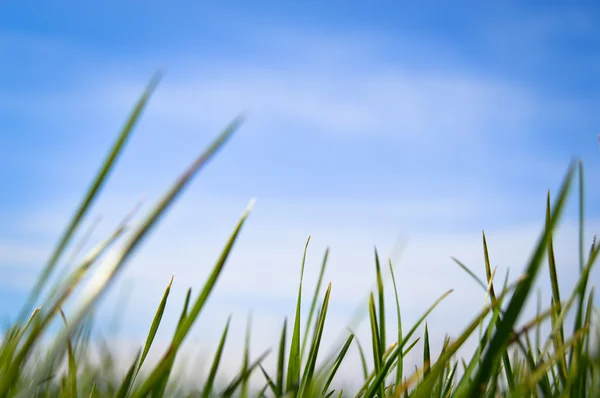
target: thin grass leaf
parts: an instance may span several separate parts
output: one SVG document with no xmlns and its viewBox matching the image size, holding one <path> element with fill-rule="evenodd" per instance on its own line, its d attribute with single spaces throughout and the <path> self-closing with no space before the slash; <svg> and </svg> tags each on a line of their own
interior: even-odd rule
<svg viewBox="0 0 600 398">
<path fill-rule="evenodd" d="M 138 368 L 138 361 L 140 358 L 140 352 L 138 351 L 132 364 L 131 365 L 124 378 L 115 395 L 116 398 L 123 398 L 127 397 L 130 390 L 134 382 L 135 372 L 136 374 L 136 368 Z"/>
<path fill-rule="evenodd" d="M 250 376 L 253 371 L 269 354 L 271 350 L 267 350 L 256 360 L 246 369 L 246 371 L 238 375 L 227 387 L 220 396 L 224 398 L 228 398 L 232 396 L 242 382 Z"/>
<path fill-rule="evenodd" d="M 445 293 L 433 303 L 406 335 L 403 340 L 386 359 L 386 362 L 382 368 L 377 374 L 368 388 L 366 384 L 363 387 L 359 392 L 359 394 L 366 389 L 365 398 L 372 398 L 377 390 L 380 388 L 388 371 L 395 362 L 397 358 L 402 352 L 402 348 L 419 326 L 425 319 L 437 306 L 442 300 L 454 291 L 450 290 Z"/>
<path fill-rule="evenodd" d="M 496 368 L 500 355 L 503 351 L 517 318 L 521 311 L 541 264 L 544 252 L 547 247 L 548 237 L 548 233 L 553 231 L 563 210 L 568 192 L 572 181 L 574 171 L 574 167 L 571 165 L 566 176 L 559 193 L 557 203 L 552 214 L 549 224 L 546 226 L 527 268 L 525 272 L 527 278 L 519 285 L 510 301 L 502 319 L 499 323 L 495 334 L 490 342 L 488 350 L 484 356 L 480 370 L 477 373 L 467 396 L 474 398 L 485 392 L 485 388 L 490 377 Z"/>
<path fill-rule="evenodd" d="M 312 324 L 312 321 L 316 307 L 319 293 L 324 275 L 329 254 L 329 248 L 326 248 L 320 271 L 318 279 L 313 296 L 311 303 L 307 321 L 305 328 L 305 332 L 302 341 L 300 359 L 303 360 L 310 328 Z"/>
<path fill-rule="evenodd" d="M 30 295 L 27 299 L 25 304 L 18 319 L 22 319 L 26 314 L 31 312 L 31 308 L 39 296 L 49 277 L 55 268 L 60 258 L 79 225 L 90 208 L 117 162 L 119 156 L 123 150 L 129 137 L 147 104 L 151 95 L 158 84 L 162 76 L 162 72 L 157 72 L 151 80 L 132 112 L 125 125 L 111 149 L 107 157 L 104 161 L 86 194 L 64 232 L 61 236 L 57 245 L 52 253 L 48 262 L 41 273 L 32 290 Z"/>
<path fill-rule="evenodd" d="M 368 372 L 368 368 L 366 360 L 366 356 L 358 338 L 356 338 L 356 341 L 359 352 L 359 354 L 361 361 L 362 369 L 365 381 L 366 383 L 368 380 L 369 376 Z M 353 334 L 354 336 L 354 334 L 351 330 L 351 334 Z"/>
<path fill-rule="evenodd" d="M 248 317 L 247 324 L 245 340 L 244 359 L 243 357 L 242 373 L 246 371 L 249 365 L 250 359 L 250 347 L 251 331 L 252 317 L 251 312 Z M 241 398 L 248 398 L 248 390 L 249 386 L 248 383 L 248 379 L 243 379 L 241 386 Z"/>
<path fill-rule="evenodd" d="M 174 277 L 173 275 L 170 279 L 167 287 L 160 302 L 152 322 L 137 368 L 134 373 L 133 378 L 130 385 L 132 386 L 136 379 L 143 364 L 145 360 L 156 335 L 163 315 L 170 292 Z"/>
<path fill-rule="evenodd" d="M 424 342 L 423 364 L 424 374 L 425 377 L 429 372 L 431 361 L 430 347 L 429 336 L 427 322 L 425 323 Z"/>
<path fill-rule="evenodd" d="M 216 352 L 211 367 L 208 377 L 204 385 L 202 394 L 202 398 L 210 398 L 211 394 L 214 387 L 214 383 L 221 358 L 223 350 L 227 336 L 230 324 L 231 318 L 231 314 L 227 320 L 225 328 L 223 332 Z"/>
<path fill-rule="evenodd" d="M 400 306 L 397 286 L 394 272 L 391 260 L 390 259 L 389 264 L 390 272 L 394 291 L 396 308 L 397 322 L 397 338 L 398 344 L 401 344 L 403 340 L 402 331 L 402 322 Z M 403 355 L 400 355 L 397 361 L 396 370 L 396 380 L 395 384 L 400 386 L 403 376 Z"/>
<path fill-rule="evenodd" d="M 77 367 L 75 359 L 73 347 L 70 338 L 67 342 L 68 371 L 68 375 L 71 397 L 75 398 L 78 396 L 77 381 Z M 64 322 L 65 326 L 69 325 L 68 324 L 66 317 L 62 309 L 59 309 L 62 318 Z"/>
<path fill-rule="evenodd" d="M 304 395 L 312 385 L 315 368 L 320 345 L 325 323 L 331 290 L 331 283 L 329 283 L 325 293 L 321 309 L 318 316 L 313 335 L 313 339 L 305 367 L 300 384 L 298 395 L 300 397 L 304 397 Z"/>
<path fill-rule="evenodd" d="M 300 348 L 301 308 L 302 285 L 307 251 L 311 237 L 309 236 L 305 245 L 301 268 L 300 278 L 296 308 L 295 318 L 289 357 L 288 362 L 287 373 L 286 392 L 291 391 L 300 379 L 301 365 Z"/>
<path fill-rule="evenodd" d="M 347 340 L 335 361 L 332 369 L 326 381 L 322 391 L 322 397 L 325 398 L 325 394 L 331 384 L 335 375 L 346 355 L 349 349 L 354 338 L 352 333 Z"/>
<path fill-rule="evenodd" d="M 286 345 L 287 323 L 287 318 L 285 318 L 280 339 L 278 360 L 277 363 L 277 370 L 276 389 L 275 393 L 277 397 L 281 397 L 283 395 L 285 387 L 284 385 L 285 369 L 285 351 Z"/>
<path fill-rule="evenodd" d="M 163 376 L 169 372 L 176 354 L 183 341 L 203 308 L 219 277 L 236 240 L 244 224 L 252 209 L 254 201 L 252 201 L 238 223 L 234 231 L 222 252 L 220 257 L 208 278 L 201 292 L 197 298 L 189 312 L 182 320 L 166 352 L 159 363 L 141 386 L 132 395 L 132 397 L 139 397 L 143 396 L 153 389 L 157 384 L 161 382 Z"/>
</svg>

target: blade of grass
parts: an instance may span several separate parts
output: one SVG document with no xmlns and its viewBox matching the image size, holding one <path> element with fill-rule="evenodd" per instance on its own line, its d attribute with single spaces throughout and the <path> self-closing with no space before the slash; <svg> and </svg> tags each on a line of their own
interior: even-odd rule
<svg viewBox="0 0 600 398">
<path fill-rule="evenodd" d="M 395 296 L 397 319 L 397 334 L 398 344 L 402 344 L 403 339 L 402 332 L 402 321 L 398 293 L 397 286 L 392 264 L 390 259 L 389 265 L 393 286 Z M 396 380 L 395 384 L 400 385 L 402 381 L 403 375 L 403 355 L 400 355 L 397 361 L 396 372 Z"/>
<path fill-rule="evenodd" d="M 329 283 L 325 293 L 321 309 L 318 316 L 313 336 L 313 339 L 305 367 L 300 384 L 298 395 L 300 397 L 304 397 L 304 394 L 309 390 L 312 385 L 315 368 L 320 345 L 325 323 L 331 290 L 331 283 Z"/>
<path fill-rule="evenodd" d="M 307 322 L 305 328 L 305 332 L 302 341 L 300 359 L 303 360 L 310 328 L 312 324 L 312 320 L 316 306 L 320 289 L 321 289 L 322 282 L 329 254 L 329 248 L 326 248 L 320 271 L 318 279 L 313 296 L 308 316 Z"/>
<path fill-rule="evenodd" d="M 323 388 L 321 396 L 324 398 L 326 393 L 330 386 L 335 375 L 346 355 L 349 349 L 354 338 L 354 335 L 351 334 L 346 341 L 336 360 Z"/>
<path fill-rule="evenodd" d="M 201 312 L 221 273 L 228 257 L 239 234 L 252 208 L 254 201 L 252 201 L 243 215 L 222 252 L 220 257 L 213 269 L 202 290 L 189 312 L 182 320 L 167 350 L 159 363 L 145 381 L 140 388 L 133 393 L 131 397 L 139 397 L 144 396 L 156 386 L 161 380 L 163 375 L 168 372 L 178 350 L 192 326 Z"/>
<path fill-rule="evenodd" d="M 307 250 L 311 237 L 309 236 L 305 245 L 301 268 L 300 278 L 296 308 L 295 318 L 289 357 L 287 371 L 287 379 L 285 392 L 290 392 L 299 381 L 300 379 L 300 369 L 301 365 L 300 348 L 301 309 L 302 287 Z"/>
<path fill-rule="evenodd" d="M 249 365 L 250 359 L 250 347 L 251 331 L 252 317 L 251 312 L 248 317 L 247 324 L 245 340 L 244 359 L 243 357 L 242 374 L 246 371 Z M 242 381 L 241 388 L 241 398 L 248 398 L 248 380 L 247 378 Z"/>
<path fill-rule="evenodd" d="M 98 271 L 89 283 L 87 288 L 84 292 L 83 302 L 68 328 L 63 332 L 64 337 L 57 339 L 50 351 L 52 360 L 62 352 L 64 338 L 70 334 L 73 328 L 77 327 L 81 321 L 101 297 L 127 261 L 133 254 L 143 240 L 181 193 L 198 171 L 213 157 L 239 126 L 241 119 L 239 118 L 234 120 L 192 164 L 184 172 L 156 206 L 149 216 L 135 232 L 120 253 L 115 253 L 107 264 L 107 269 Z M 232 246 L 235 238 L 229 242 L 228 248 L 221 259 L 223 261 L 217 271 L 214 282 Z M 184 320 L 184 326 L 189 328 L 196 317 L 191 317 Z M 242 219 L 233 237 L 236 237 L 247 215 L 249 209 Z M 47 367 L 41 366 L 39 372 L 45 372 Z M 207 290 L 206 295 L 211 290 L 212 286 Z M 180 335 L 178 340 L 183 339 Z M 51 363 L 49 359 L 48 365 Z"/>
<path fill-rule="evenodd" d="M 171 288 L 174 276 L 172 276 L 160 302 L 152 322 L 138 365 L 132 378 L 130 386 L 133 385 L 146 358 L 158 330 L 166 305 Z M 126 390 L 129 394 L 130 389 Z"/>
<path fill-rule="evenodd" d="M 211 394 L 214 387 L 214 383 L 219 365 L 229 328 L 231 319 L 231 314 L 227 320 L 225 328 L 223 332 L 216 352 L 211 367 L 208 377 L 204 385 L 202 393 L 202 398 L 210 398 Z"/>
<path fill-rule="evenodd" d="M 477 397 L 484 392 L 491 374 L 495 371 L 499 355 L 503 352 L 510 334 L 523 306 L 540 267 L 544 252 L 546 250 L 548 239 L 548 233 L 553 231 L 563 210 L 568 192 L 572 181 L 574 169 L 572 164 L 566 176 L 559 193 L 557 203 L 552 214 L 549 225 L 547 225 L 541 237 L 527 268 L 525 273 L 528 277 L 517 288 L 507 307 L 505 314 L 498 326 L 482 362 L 481 367 L 477 373 L 467 396 L 472 397 Z"/>
<path fill-rule="evenodd" d="M 27 314 L 31 312 L 31 308 L 39 296 L 50 275 L 53 271 L 66 247 L 77 229 L 83 218 L 90 208 L 105 182 L 110 172 L 115 166 L 119 156 L 123 150 L 130 135 L 159 81 L 162 76 L 162 72 L 157 72 L 151 80 L 132 112 L 126 123 L 93 181 L 85 196 L 58 242 L 47 263 L 35 284 L 24 306 L 18 319 L 22 319 Z"/>
<path fill-rule="evenodd" d="M 280 339 L 278 360 L 277 365 L 277 382 L 276 386 L 277 388 L 275 392 L 276 396 L 279 397 L 283 396 L 285 387 L 284 385 L 285 369 L 285 351 L 286 345 L 287 323 L 287 318 L 285 318 Z"/>
<path fill-rule="evenodd" d="M 248 378 L 253 371 L 266 357 L 270 352 L 270 350 L 267 350 L 256 360 L 247 368 L 245 372 L 238 375 L 228 386 L 223 392 L 220 396 L 224 398 L 228 398 L 232 396 L 239 386 L 244 380 Z"/>
</svg>

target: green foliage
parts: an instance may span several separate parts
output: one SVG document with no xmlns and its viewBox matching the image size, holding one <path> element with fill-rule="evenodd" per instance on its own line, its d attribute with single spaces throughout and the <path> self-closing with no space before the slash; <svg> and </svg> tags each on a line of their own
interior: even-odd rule
<svg viewBox="0 0 600 398">
<path fill-rule="evenodd" d="M 121 250 L 108 257 L 105 268 L 97 270 L 83 291 L 83 299 L 68 317 L 62 308 L 109 248 L 125 234 L 133 214 L 128 215 L 111 236 L 102 242 L 54 286 L 49 286 L 49 279 L 113 168 L 158 81 L 158 75 L 151 82 L 134 109 L 49 259 L 15 323 L 5 331 L 0 348 L 0 397 L 142 397 L 181 396 L 207 397 L 256 396 L 249 383 L 250 376 L 258 373 L 264 383 L 259 395 L 275 397 L 343 397 L 349 393 L 334 388 L 336 375 L 354 344 L 359 353 L 364 382 L 354 397 L 528 397 L 591 396 L 600 394 L 600 355 L 592 350 L 591 340 L 600 340 L 594 312 L 594 288 L 588 289 L 590 273 L 600 250 L 595 239 L 586 257 L 584 237 L 583 166 L 573 164 L 568 170 L 554 204 L 547 197 L 545 224 L 522 276 L 509 285 L 507 276 L 501 290 L 496 288 L 485 233 L 483 239 L 485 282 L 460 261 L 455 260 L 482 288 L 489 301 L 454 341 L 447 337 L 439 354 L 432 351 L 430 330 L 425 318 L 453 291 L 442 294 L 405 334 L 395 273 L 390 260 L 389 267 L 394 292 L 396 327 L 388 335 L 384 280 L 378 251 L 374 252 L 376 290 L 369 295 L 368 308 L 372 352 L 365 353 L 359 339 L 350 331 L 335 354 L 323 362 L 319 358 L 329 303 L 333 296 L 331 283 L 321 292 L 329 251 L 325 253 L 305 324 L 301 315 L 304 270 L 310 237 L 306 243 L 301 268 L 291 339 L 288 345 L 288 320 L 284 320 L 277 348 L 276 368 L 272 374 L 262 363 L 270 350 L 253 359 L 250 354 L 251 317 L 248 321 L 245 349 L 239 373 L 219 390 L 216 380 L 232 317 L 227 320 L 208 373 L 199 391 L 188 389 L 177 378 L 174 366 L 178 353 L 215 287 L 252 207 L 252 202 L 235 227 L 199 294 L 194 299 L 189 289 L 170 343 L 158 362 L 151 367 L 145 362 L 165 312 L 173 278 L 169 282 L 154 317 L 145 342 L 124 374 L 118 374 L 109 348 L 101 347 L 100 363 L 92 361 L 90 353 L 90 326 L 94 308 L 142 241 L 176 200 L 200 169 L 219 151 L 241 124 L 238 117 L 183 172 L 138 228 L 132 232 Z M 579 280 L 566 301 L 562 301 L 552 238 L 577 172 L 579 176 Z M 517 323 L 546 257 L 553 297 L 548 308 L 543 309 L 539 300 L 537 316 L 517 328 Z M 420 339 L 412 337 L 424 322 L 422 366 L 408 376 L 403 360 Z M 470 358 L 457 358 L 457 352 L 479 327 L 479 344 Z M 60 317 L 64 326 L 57 334 L 48 334 L 49 326 Z M 549 318 L 551 333 L 542 341 L 541 326 Z M 575 310 L 575 319 L 571 328 L 564 321 L 569 310 Z M 42 307 L 31 308 L 49 288 Z M 530 333 L 535 332 L 534 345 Z M 368 358 L 374 362 L 369 368 Z"/>
</svg>

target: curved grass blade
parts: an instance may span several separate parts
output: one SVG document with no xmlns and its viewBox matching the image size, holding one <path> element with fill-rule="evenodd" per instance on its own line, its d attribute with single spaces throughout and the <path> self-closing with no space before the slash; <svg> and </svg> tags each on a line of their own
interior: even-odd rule
<svg viewBox="0 0 600 398">
<path fill-rule="evenodd" d="M 573 164 L 571 165 L 559 193 L 557 203 L 552 214 L 549 225 L 545 228 L 527 268 L 525 272 L 527 277 L 517 288 L 507 307 L 503 318 L 499 322 L 495 333 L 491 341 L 470 389 L 467 395 L 474 398 L 479 396 L 484 393 L 489 379 L 495 370 L 500 356 L 506 346 L 509 337 L 517 318 L 520 313 L 527 298 L 532 285 L 539 270 L 548 241 L 548 233 L 553 231 L 563 210 L 568 192 L 572 181 L 574 170 Z"/>
<path fill-rule="evenodd" d="M 362 369 L 365 381 L 366 383 L 369 379 L 369 376 L 367 363 L 366 360 L 366 356 L 358 338 L 356 338 L 357 345 L 359 352 L 360 360 L 361 358 Z"/>
<path fill-rule="evenodd" d="M 30 312 L 31 307 L 39 297 L 41 291 L 57 264 L 66 247 L 86 213 L 90 208 L 105 182 L 110 172 L 115 166 L 119 156 L 123 150 L 130 135 L 159 81 L 162 76 L 162 72 L 157 72 L 152 79 L 136 105 L 108 155 L 91 185 L 83 200 L 79 206 L 70 222 L 60 238 L 58 243 L 51 255 L 49 260 L 35 284 L 18 319 L 22 319 L 24 315 Z"/>
</svg>

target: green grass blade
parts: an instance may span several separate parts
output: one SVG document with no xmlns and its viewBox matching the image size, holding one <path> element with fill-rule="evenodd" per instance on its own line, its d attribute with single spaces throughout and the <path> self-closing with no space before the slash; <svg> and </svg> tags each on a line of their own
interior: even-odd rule
<svg viewBox="0 0 600 398">
<path fill-rule="evenodd" d="M 431 363 L 430 344 L 429 339 L 429 335 L 427 323 L 425 323 L 424 341 L 424 345 L 423 362 L 424 376 L 426 376 L 429 372 L 430 367 Z"/>
<path fill-rule="evenodd" d="M 75 398 L 78 396 L 77 381 L 77 367 L 75 359 L 73 347 L 69 338 L 67 341 L 68 371 L 69 382 L 71 397 Z M 59 310 L 66 327 L 68 325 L 66 317 L 62 309 Z"/>
<path fill-rule="evenodd" d="M 242 373 L 246 371 L 249 365 L 250 359 L 250 348 L 251 330 L 252 318 L 251 314 L 249 314 L 247 322 L 246 334 L 245 339 L 245 345 L 243 362 L 242 369 Z M 241 388 L 241 398 L 248 398 L 248 389 L 249 387 L 247 378 L 242 381 Z"/>
<path fill-rule="evenodd" d="M 264 396 L 266 390 L 270 388 L 277 397 L 281 396 L 277 393 L 277 387 L 272 379 L 262 365 L 258 365 L 261 371 L 267 382 L 267 383 L 260 396 Z"/>
<path fill-rule="evenodd" d="M 464 343 L 468 338 L 485 318 L 489 312 L 498 306 L 502 301 L 504 297 L 510 290 L 506 289 L 498 299 L 495 304 L 491 304 L 482 310 L 478 315 L 455 341 L 449 345 L 444 354 L 440 356 L 435 364 L 431 368 L 428 374 L 419 385 L 413 395 L 415 398 L 424 397 L 430 397 L 435 383 L 439 376 L 443 371 L 448 361 Z M 517 289 L 523 282 L 516 284 Z M 461 396 L 457 392 L 457 396 Z"/>
<path fill-rule="evenodd" d="M 140 358 L 140 352 L 138 351 L 134 360 L 117 391 L 115 395 L 116 398 L 123 398 L 127 397 L 130 390 L 135 381 L 134 379 L 136 372 L 136 368 L 138 368 L 138 361 Z"/>
<path fill-rule="evenodd" d="M 386 336 L 385 310 L 384 287 L 379 258 L 376 248 L 374 250 L 375 257 L 376 273 L 378 293 L 379 315 L 379 339 L 381 351 L 381 356 L 387 345 Z"/>
<path fill-rule="evenodd" d="M 325 323 L 331 291 L 331 283 L 329 283 L 325 293 L 321 309 L 318 316 L 313 336 L 313 340 L 309 352 L 306 365 L 300 383 L 298 396 L 303 397 L 306 392 L 312 387 L 317 358 Z"/>
<path fill-rule="evenodd" d="M 136 105 L 108 155 L 75 213 L 59 240 L 47 263 L 35 284 L 18 319 L 22 319 L 27 314 L 31 312 L 31 308 L 39 297 L 41 291 L 57 264 L 66 247 L 69 242 L 106 181 L 109 174 L 116 164 L 117 160 L 143 111 L 150 97 L 157 85 L 163 73 L 158 72 L 152 79 Z"/>
<path fill-rule="evenodd" d="M 133 385 L 150 349 L 155 337 L 159 327 L 166 305 L 174 277 L 172 276 L 160 302 L 154 317 L 146 340 L 140 359 L 137 369 L 135 371 L 131 385 Z"/>
<path fill-rule="evenodd" d="M 309 236 L 306 243 L 301 266 L 300 281 L 299 285 L 296 309 L 295 318 L 289 357 L 288 362 L 287 373 L 286 392 L 291 391 L 296 385 L 299 382 L 301 369 L 300 346 L 301 311 L 302 287 L 304 270 L 308 246 L 311 238 Z"/>
<path fill-rule="evenodd" d="M 280 339 L 279 350 L 277 365 L 277 370 L 276 389 L 275 393 L 277 397 L 283 396 L 285 387 L 284 385 L 285 369 L 285 350 L 286 346 L 287 324 L 287 318 L 285 318 Z"/>
<path fill-rule="evenodd" d="M 197 298 L 189 312 L 183 319 L 176 331 L 175 335 L 166 353 L 147 379 L 133 395 L 135 397 L 145 396 L 150 391 L 162 380 L 163 375 L 169 371 L 176 354 L 193 324 L 199 315 L 215 285 L 223 269 L 227 259 L 240 232 L 252 208 L 254 201 L 252 201 L 243 215 L 222 252 L 220 257 L 208 278 L 201 292 Z"/>
<path fill-rule="evenodd" d="M 223 332 L 216 352 L 211 367 L 208 377 L 204 385 L 202 393 L 202 398 L 210 398 L 211 394 L 214 387 L 214 383 L 219 365 L 229 328 L 231 319 L 231 314 L 227 320 L 225 328 Z"/>
<path fill-rule="evenodd" d="M 414 333 L 418 327 L 443 299 L 447 297 L 454 290 L 449 290 L 436 300 L 421 317 L 402 340 L 388 357 L 385 364 L 377 374 L 366 391 L 365 398 L 372 398 L 381 387 L 388 371 L 397 359 L 398 355 L 401 355 L 402 349 L 406 343 Z M 365 385 L 361 391 L 367 386 Z"/>
<path fill-rule="evenodd" d="M 362 369 L 364 377 L 365 382 L 367 382 L 369 378 L 368 368 L 366 358 L 366 356 L 358 338 L 355 338 L 359 352 L 359 354 L 361 361 Z M 353 335 L 355 334 L 351 332 Z"/>
<path fill-rule="evenodd" d="M 305 333 L 302 340 L 301 351 L 301 362 L 304 357 L 307 341 L 309 335 L 309 331 L 312 324 L 312 320 L 317 303 L 319 292 L 320 291 L 324 275 L 329 254 L 329 248 L 327 248 L 325 252 L 320 271 L 318 279 L 313 296 L 308 316 L 307 322 L 305 328 Z"/>
<path fill-rule="evenodd" d="M 271 350 L 267 350 L 256 360 L 247 368 L 245 372 L 239 374 L 227 387 L 220 396 L 224 398 L 228 398 L 232 396 L 242 382 L 248 378 L 256 367 L 261 364 L 262 361 L 267 357 Z"/>
<path fill-rule="evenodd" d="M 398 293 L 396 281 L 391 261 L 389 261 L 389 265 L 393 286 L 395 296 L 395 300 L 397 317 L 397 339 L 399 345 L 402 344 L 403 339 L 402 332 L 402 321 Z M 396 370 L 396 380 L 395 384 L 400 385 L 402 381 L 403 375 L 403 355 L 400 355 L 397 361 Z"/>
<path fill-rule="evenodd" d="M 335 375 L 346 355 L 349 349 L 354 338 L 354 335 L 351 334 L 346 341 L 334 363 L 333 367 L 328 376 L 322 391 L 322 397 L 324 398 L 327 391 L 332 382 Z"/>
<path fill-rule="evenodd" d="M 486 236 L 484 231 L 482 231 L 482 235 L 484 254 L 484 259 L 486 272 L 486 276 L 488 283 L 489 288 L 489 292 L 492 304 L 496 304 L 495 303 L 497 299 L 495 293 L 491 268 L 491 264 L 489 256 L 488 246 Z M 506 378 L 508 385 L 510 391 L 514 391 L 516 387 L 513 374 L 512 367 L 508 353 L 504 352 L 502 356 Z M 496 312 L 500 312 L 502 308 L 496 307 L 494 311 Z"/>
<path fill-rule="evenodd" d="M 552 214 L 549 225 L 545 229 L 534 253 L 525 272 L 526 277 L 516 290 L 508 305 L 503 318 L 499 323 L 495 333 L 489 344 L 489 347 L 484 357 L 480 368 L 476 375 L 471 388 L 468 394 L 469 397 L 477 397 L 484 392 L 490 377 L 495 370 L 500 356 L 503 351 L 515 323 L 529 294 L 532 285 L 540 267 L 544 252 L 547 247 L 548 237 L 548 233 L 553 231 L 563 210 L 568 192 L 572 181 L 574 169 L 571 165 L 559 193 L 557 203 Z"/>
</svg>

